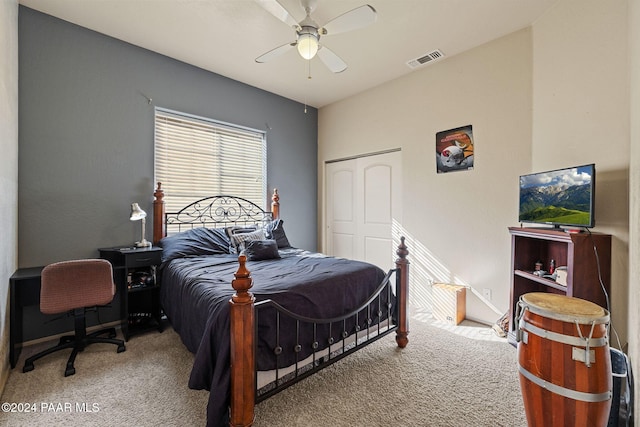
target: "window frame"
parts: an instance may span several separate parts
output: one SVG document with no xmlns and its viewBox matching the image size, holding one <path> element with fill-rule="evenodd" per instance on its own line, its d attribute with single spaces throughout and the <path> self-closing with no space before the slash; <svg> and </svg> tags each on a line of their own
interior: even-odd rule
<svg viewBox="0 0 640 427">
<path fill-rule="evenodd" d="M 266 131 L 256 129 L 244 126 L 173 110 L 155 106 L 154 111 L 154 182 L 162 182 L 165 193 L 169 196 L 167 202 L 167 212 L 176 211 L 187 205 L 183 202 L 171 203 L 171 195 L 172 187 L 171 183 L 158 176 L 158 135 L 159 119 L 164 117 L 208 127 L 217 135 L 224 132 L 239 134 L 246 133 L 253 134 L 251 138 L 247 138 L 246 143 L 251 144 L 255 138 L 261 142 L 254 153 L 254 159 L 260 152 L 261 175 L 260 200 L 243 193 L 237 194 L 226 194 L 233 196 L 244 198 L 260 206 L 267 206 L 267 142 Z M 226 165 L 227 169 L 236 167 L 233 160 L 229 158 L 228 152 L 226 159 L 218 157 L 218 165 Z M 193 199 L 188 204 L 200 198 L 212 196 L 220 194 L 198 194 L 197 190 L 193 190 Z M 216 173 L 220 177 L 223 173 L 219 167 Z M 179 198 L 184 199 L 189 196 L 183 195 Z M 223 144 L 230 145 L 229 140 Z M 220 151 L 220 147 L 216 148 Z"/>
</svg>

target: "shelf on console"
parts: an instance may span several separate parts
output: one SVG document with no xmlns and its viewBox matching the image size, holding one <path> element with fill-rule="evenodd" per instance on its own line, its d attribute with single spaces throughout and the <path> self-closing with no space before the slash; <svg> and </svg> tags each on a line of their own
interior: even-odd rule
<svg viewBox="0 0 640 427">
<path fill-rule="evenodd" d="M 562 285 L 550 279 L 538 276 L 529 272 L 521 270 L 515 270 L 514 273 L 516 275 L 536 282 L 544 285 L 550 287 L 566 292 L 567 286 Z"/>
</svg>

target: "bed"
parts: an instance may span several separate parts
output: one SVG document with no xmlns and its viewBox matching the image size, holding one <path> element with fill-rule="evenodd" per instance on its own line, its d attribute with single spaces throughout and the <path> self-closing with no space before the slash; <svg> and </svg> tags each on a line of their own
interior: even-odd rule
<svg viewBox="0 0 640 427">
<path fill-rule="evenodd" d="M 161 288 L 161 304 L 167 317 L 185 345 L 195 356 L 189 382 L 189 388 L 209 390 L 207 426 L 249 426 L 253 424 L 255 404 L 389 333 L 395 332 L 397 345 L 403 349 L 408 343 L 407 299 L 408 289 L 408 251 L 401 237 L 395 266 L 387 272 L 366 263 L 327 256 L 293 247 L 288 240 L 280 214 L 279 194 L 274 190 L 270 212 L 244 199 L 227 195 L 206 197 L 189 204 L 177 212 L 165 212 L 163 191 L 159 182 L 154 195 L 154 242 L 163 247 L 163 261 L 158 271 Z"/>
</svg>

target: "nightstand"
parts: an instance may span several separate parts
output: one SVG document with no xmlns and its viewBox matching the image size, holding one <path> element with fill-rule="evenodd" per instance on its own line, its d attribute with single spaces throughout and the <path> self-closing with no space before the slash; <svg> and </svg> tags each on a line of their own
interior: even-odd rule
<svg viewBox="0 0 640 427">
<path fill-rule="evenodd" d="M 111 262 L 113 267 L 114 279 L 117 289 L 121 296 L 121 304 L 122 332 L 127 342 L 132 335 L 154 329 L 162 332 L 163 328 L 161 316 L 160 299 L 160 286 L 156 279 L 156 268 L 161 262 L 162 248 L 156 247 L 137 248 L 133 247 L 99 248 L 100 257 Z"/>
</svg>

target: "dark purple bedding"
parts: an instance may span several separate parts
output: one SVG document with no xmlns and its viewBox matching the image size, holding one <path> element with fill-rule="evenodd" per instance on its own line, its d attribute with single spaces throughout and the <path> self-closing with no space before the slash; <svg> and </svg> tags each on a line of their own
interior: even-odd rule
<svg viewBox="0 0 640 427">
<path fill-rule="evenodd" d="M 208 409 L 208 426 L 227 424 L 229 397 L 229 300 L 234 292 L 231 282 L 238 267 L 237 255 L 225 254 L 194 256 L 195 251 L 182 258 L 169 259 L 161 266 L 161 302 L 166 315 L 188 349 L 196 355 L 189 382 L 189 388 L 210 390 Z M 375 266 L 366 263 L 336 258 L 292 248 L 280 249 L 280 258 L 246 262 L 253 279 L 252 292 L 258 301 L 270 299 L 298 314 L 315 318 L 331 318 L 340 316 L 358 307 L 371 295 L 384 279 L 384 272 Z M 273 353 L 276 338 L 273 309 L 258 310 L 258 346 L 256 356 L 259 370 L 275 369 Z M 312 338 L 301 339 L 294 333 L 280 332 L 279 343 L 285 350 L 277 363 L 283 367 L 312 353 Z M 294 347 L 296 343 L 302 344 L 302 351 L 296 354 L 285 349 Z M 366 327 L 367 315 L 358 317 L 359 327 Z M 342 329 L 333 327 L 331 335 L 338 339 Z M 319 339 L 321 348 L 328 340 L 328 335 Z M 351 330 L 356 326 L 353 321 L 343 329 Z M 377 307 L 369 316 L 377 317 Z"/>
</svg>

